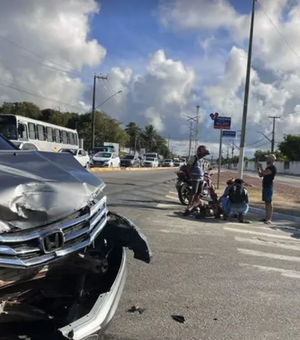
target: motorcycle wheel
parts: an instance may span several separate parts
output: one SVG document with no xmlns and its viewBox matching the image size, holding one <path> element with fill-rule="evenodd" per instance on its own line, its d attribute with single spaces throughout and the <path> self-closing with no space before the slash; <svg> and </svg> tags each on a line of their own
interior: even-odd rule
<svg viewBox="0 0 300 340">
<path fill-rule="evenodd" d="M 189 185 L 188 184 L 184 184 L 179 188 L 178 193 L 178 197 L 182 205 L 186 205 L 186 207 L 189 203 L 189 198 L 191 191 L 191 189 Z"/>
</svg>

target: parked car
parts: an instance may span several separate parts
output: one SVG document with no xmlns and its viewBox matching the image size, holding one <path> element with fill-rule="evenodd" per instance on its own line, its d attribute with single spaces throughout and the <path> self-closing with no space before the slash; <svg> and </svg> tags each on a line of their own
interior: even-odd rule
<svg viewBox="0 0 300 340">
<path fill-rule="evenodd" d="M 69 149 L 64 148 L 59 150 L 60 153 L 69 153 L 74 156 L 74 157 L 83 167 L 88 168 L 90 165 L 90 158 L 87 152 L 81 148 L 77 149 L 67 148 Z"/>
<path fill-rule="evenodd" d="M 39 149 L 34 143 L 28 142 L 14 142 L 14 144 L 19 148 L 17 149 L 24 150 L 32 150 L 39 151 Z"/>
<path fill-rule="evenodd" d="M 125 155 L 120 161 L 120 165 L 123 167 L 140 167 L 141 165 L 141 163 L 139 157 L 134 155 L 128 154 L 129 155 Z"/>
<path fill-rule="evenodd" d="M 91 160 L 90 166 L 95 167 L 120 167 L 120 159 L 115 153 L 109 152 L 97 152 L 92 158 L 92 162 Z"/>
<path fill-rule="evenodd" d="M 1 241 L 0 254 L 0 339 L 86 340 L 99 339 L 112 320 L 123 292 L 127 271 L 125 246 L 132 250 L 136 259 L 149 263 L 152 255 L 147 240 L 141 231 L 133 223 L 123 216 L 109 211 L 107 207 L 107 199 L 103 192 L 105 185 L 103 181 L 83 168 L 72 154 L 63 152 L 57 153 L 45 153 L 21 150 L 0 135 L 0 192 L 2 196 L 0 202 L 0 237 Z"/>
<path fill-rule="evenodd" d="M 174 167 L 174 163 L 172 159 L 165 159 L 162 164 L 163 167 Z"/>
<path fill-rule="evenodd" d="M 158 159 L 154 158 L 146 158 L 144 161 L 143 166 L 146 167 L 158 167 L 159 164 Z"/>
</svg>

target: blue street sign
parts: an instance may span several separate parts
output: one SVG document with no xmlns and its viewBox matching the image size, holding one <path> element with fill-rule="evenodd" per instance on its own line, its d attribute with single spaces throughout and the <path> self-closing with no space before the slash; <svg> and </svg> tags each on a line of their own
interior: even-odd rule
<svg viewBox="0 0 300 340">
<path fill-rule="evenodd" d="M 217 117 L 214 121 L 214 129 L 217 129 L 230 130 L 231 126 L 231 117 Z"/>
<path fill-rule="evenodd" d="M 226 137 L 235 138 L 236 136 L 236 131 L 232 131 L 224 130 L 226 131 L 222 131 L 222 137 Z"/>
</svg>

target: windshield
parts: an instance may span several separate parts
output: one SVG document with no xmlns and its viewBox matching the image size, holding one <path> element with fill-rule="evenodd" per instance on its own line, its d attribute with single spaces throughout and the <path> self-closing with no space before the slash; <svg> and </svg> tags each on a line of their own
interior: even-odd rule
<svg viewBox="0 0 300 340">
<path fill-rule="evenodd" d="M 0 118 L 0 133 L 7 138 L 11 140 L 18 140 L 17 130 L 16 117 L 14 116 L 5 115 L 1 115 Z"/>
<path fill-rule="evenodd" d="M 74 155 L 76 154 L 76 150 L 74 149 L 62 149 L 58 152 L 63 152 L 72 153 L 70 154 Z"/>
<path fill-rule="evenodd" d="M 125 158 L 123 159 L 133 160 L 134 158 L 134 156 L 132 155 L 127 155 L 123 157 Z"/>
<path fill-rule="evenodd" d="M 152 158 L 146 158 L 146 161 L 154 161 L 156 159 Z"/>
<path fill-rule="evenodd" d="M 172 160 L 168 159 L 166 159 L 165 162 L 172 162 Z"/>
<path fill-rule="evenodd" d="M 103 152 L 98 152 L 95 156 L 95 157 L 106 158 L 111 158 L 112 153 L 111 155 L 111 153 Z"/>
<path fill-rule="evenodd" d="M 157 155 L 155 154 L 146 154 L 146 158 L 156 158 Z"/>
<path fill-rule="evenodd" d="M 107 147 L 95 147 L 92 152 L 94 154 L 96 154 L 100 152 L 108 152 L 109 150 L 109 148 Z"/>
</svg>

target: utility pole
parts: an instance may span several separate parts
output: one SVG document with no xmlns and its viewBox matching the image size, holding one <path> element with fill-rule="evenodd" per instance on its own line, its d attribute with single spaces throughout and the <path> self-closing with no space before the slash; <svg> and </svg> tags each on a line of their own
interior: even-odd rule
<svg viewBox="0 0 300 340">
<path fill-rule="evenodd" d="M 170 134 L 169 132 L 168 139 L 168 149 L 169 151 L 170 141 Z"/>
<path fill-rule="evenodd" d="M 200 107 L 198 104 L 196 107 L 197 111 L 196 120 L 195 138 L 195 155 L 197 151 L 197 149 L 199 138 L 199 111 Z"/>
<path fill-rule="evenodd" d="M 92 106 L 92 126 L 91 124 L 92 130 L 92 150 L 95 146 L 95 117 L 96 93 L 96 87 L 97 79 L 101 79 L 106 80 L 109 78 L 107 76 L 103 76 L 95 74 L 94 73 L 93 88 Z"/>
<path fill-rule="evenodd" d="M 271 151 L 272 155 L 274 153 L 275 141 L 275 120 L 280 118 L 280 116 L 269 116 L 270 119 L 273 119 L 273 125 L 272 134 L 271 147 Z"/>
<path fill-rule="evenodd" d="M 188 120 L 190 124 L 189 129 L 190 133 L 189 140 L 189 158 L 191 157 L 192 147 L 193 136 L 193 132 L 195 132 L 195 128 L 193 128 L 193 122 L 196 122 L 197 121 L 197 117 L 193 117 L 187 116 Z"/>
<path fill-rule="evenodd" d="M 245 150 L 246 128 L 247 121 L 248 105 L 250 82 L 251 66 L 252 56 L 253 34 L 254 28 L 255 6 L 256 0 L 252 0 L 252 9 L 249 40 L 248 52 L 247 67 L 245 84 L 244 103 L 243 110 L 242 125 L 240 143 L 239 163 L 238 172 L 238 178 L 242 179 L 243 177 L 244 158 Z"/>
</svg>

